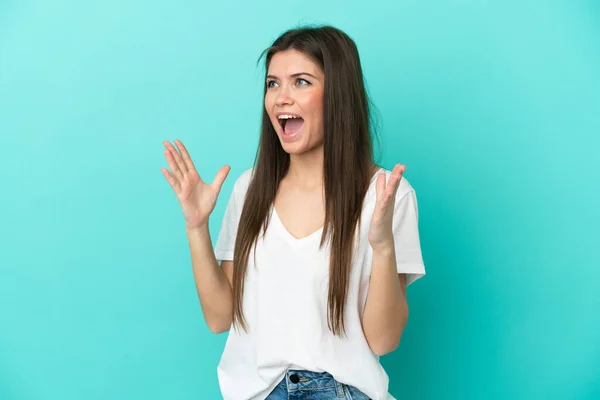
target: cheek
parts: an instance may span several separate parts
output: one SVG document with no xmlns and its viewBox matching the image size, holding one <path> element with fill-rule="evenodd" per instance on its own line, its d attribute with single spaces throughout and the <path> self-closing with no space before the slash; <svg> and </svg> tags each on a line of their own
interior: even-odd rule
<svg viewBox="0 0 600 400">
<path fill-rule="evenodd" d="M 310 112 L 312 118 L 318 121 L 322 120 L 323 106 L 323 99 L 322 94 L 318 93 L 314 93 L 305 97 L 303 103 L 303 108 Z"/>
<path fill-rule="evenodd" d="M 271 96 L 267 93 L 264 98 L 264 105 L 267 112 L 271 113 L 273 104 L 272 96 Z"/>
<path fill-rule="evenodd" d="M 264 99 L 264 106 L 267 113 L 272 123 L 274 123 L 275 118 L 274 113 L 274 103 L 273 96 L 266 95 Z"/>
</svg>

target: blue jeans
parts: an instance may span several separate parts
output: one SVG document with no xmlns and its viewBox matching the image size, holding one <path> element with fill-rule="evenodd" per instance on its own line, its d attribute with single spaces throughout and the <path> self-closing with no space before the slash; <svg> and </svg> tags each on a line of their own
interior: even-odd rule
<svg viewBox="0 0 600 400">
<path fill-rule="evenodd" d="M 367 396 L 354 387 L 349 385 L 343 384 L 335 380 L 332 375 L 326 372 L 320 373 L 298 370 L 288 370 L 286 375 L 276 388 L 269 394 L 266 400 L 332 400 L 336 399 L 355 400 L 371 400 Z"/>
</svg>

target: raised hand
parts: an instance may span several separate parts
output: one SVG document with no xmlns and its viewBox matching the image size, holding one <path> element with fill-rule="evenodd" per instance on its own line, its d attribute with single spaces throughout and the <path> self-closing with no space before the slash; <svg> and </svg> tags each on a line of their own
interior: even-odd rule
<svg viewBox="0 0 600 400">
<path fill-rule="evenodd" d="M 214 208 L 223 183 L 227 176 L 230 170 L 230 166 L 223 166 L 217 173 L 213 182 L 209 184 L 202 180 L 197 171 L 187 150 L 181 141 L 174 140 L 177 149 L 168 141 L 163 142 L 166 148 L 164 152 L 170 171 L 165 168 L 160 168 L 163 174 L 174 191 L 181 206 L 184 216 L 187 229 L 195 229 L 200 228 L 208 224 L 209 217 Z"/>
<path fill-rule="evenodd" d="M 373 250 L 393 248 L 393 217 L 395 202 L 395 197 L 403 174 L 407 167 L 401 164 L 396 164 L 391 173 L 388 181 L 386 183 L 386 175 L 382 173 L 377 179 L 376 184 L 376 203 L 372 218 L 368 238 Z"/>
</svg>

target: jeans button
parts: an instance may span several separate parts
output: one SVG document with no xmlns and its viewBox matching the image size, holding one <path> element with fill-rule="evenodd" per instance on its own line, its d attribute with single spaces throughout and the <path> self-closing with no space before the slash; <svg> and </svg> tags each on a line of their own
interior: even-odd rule
<svg viewBox="0 0 600 400">
<path fill-rule="evenodd" d="M 289 376 L 290 380 L 293 384 L 297 384 L 299 381 L 300 380 L 297 374 L 293 374 Z"/>
</svg>

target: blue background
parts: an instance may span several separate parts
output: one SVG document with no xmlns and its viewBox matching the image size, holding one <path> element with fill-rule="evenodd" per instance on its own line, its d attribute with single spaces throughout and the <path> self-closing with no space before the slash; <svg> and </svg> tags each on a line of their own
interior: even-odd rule
<svg viewBox="0 0 600 400">
<path fill-rule="evenodd" d="M 253 162 L 262 104 L 262 68 L 255 64 L 260 53 L 285 29 L 304 23 L 330 23 L 348 32 L 358 44 L 369 89 L 381 117 L 381 164 L 388 168 L 398 161 L 408 166 L 406 175 L 418 193 L 423 253 L 429 275 L 409 287 L 410 320 L 398 351 L 382 359 L 391 379 L 391 392 L 400 399 L 600 399 L 600 293 L 598 148 L 600 143 L 600 3 L 596 1 L 485 1 L 453 0 L 255 2 L 0 0 L 0 161 L 2 185 L 0 200 L 0 399 L 89 399 L 219 399 L 216 367 L 227 335 L 211 335 L 204 323 L 195 290 L 181 211 L 159 168 L 165 166 L 161 141 L 179 138 L 187 145 L 202 176 L 211 181 L 222 164 L 233 166 L 210 223 L 214 240 L 235 178 Z"/>
</svg>

